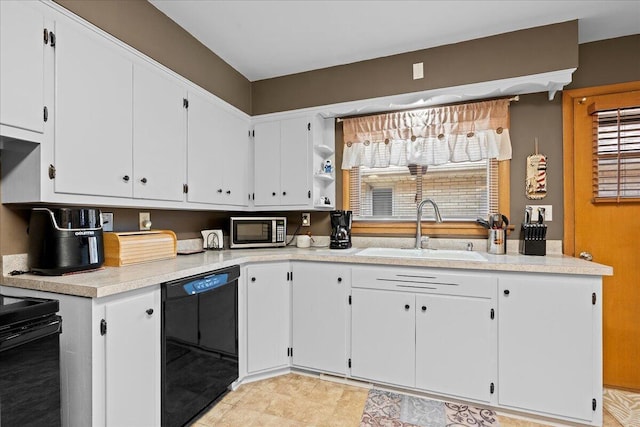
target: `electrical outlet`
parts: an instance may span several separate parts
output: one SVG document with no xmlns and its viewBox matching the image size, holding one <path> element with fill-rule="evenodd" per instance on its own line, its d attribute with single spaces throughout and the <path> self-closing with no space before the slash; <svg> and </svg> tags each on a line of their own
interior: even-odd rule
<svg viewBox="0 0 640 427">
<path fill-rule="evenodd" d="M 547 222 L 551 222 L 552 220 L 552 205 L 526 205 L 527 208 L 530 207 L 532 208 L 532 216 L 531 221 L 533 222 L 537 222 L 539 208 L 544 208 L 545 210 L 544 221 Z"/>
<path fill-rule="evenodd" d="M 104 232 L 111 232 L 113 231 L 114 219 L 114 214 L 109 212 L 103 212 L 102 215 L 102 227 Z"/>
<path fill-rule="evenodd" d="M 302 226 L 310 226 L 310 213 L 302 213 Z"/>
<path fill-rule="evenodd" d="M 139 230 L 150 230 L 151 226 L 150 213 L 146 212 L 140 212 L 139 215 Z"/>
</svg>

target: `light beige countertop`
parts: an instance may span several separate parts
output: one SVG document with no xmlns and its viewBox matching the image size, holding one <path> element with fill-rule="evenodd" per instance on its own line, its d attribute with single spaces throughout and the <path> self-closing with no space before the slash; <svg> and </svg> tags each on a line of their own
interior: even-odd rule
<svg viewBox="0 0 640 427">
<path fill-rule="evenodd" d="M 354 248 L 343 250 L 320 248 L 313 248 L 304 249 L 293 247 L 286 248 L 209 251 L 190 255 L 179 255 L 173 259 L 143 263 L 124 267 L 104 267 L 98 270 L 83 272 L 61 276 L 42 276 L 30 274 L 12 276 L 8 273 L 14 270 L 26 270 L 27 254 L 2 256 L 2 273 L 0 285 L 94 298 L 98 298 L 155 285 L 165 282 L 234 265 L 242 265 L 250 263 L 282 261 L 307 261 L 378 265 L 406 266 L 508 272 L 521 272 L 602 276 L 613 275 L 613 269 L 608 266 L 557 254 L 549 254 L 545 256 L 526 256 L 515 253 L 504 255 L 492 255 L 480 252 L 488 260 L 484 262 L 421 259 L 397 257 L 372 257 L 355 255 L 362 249 Z"/>
</svg>

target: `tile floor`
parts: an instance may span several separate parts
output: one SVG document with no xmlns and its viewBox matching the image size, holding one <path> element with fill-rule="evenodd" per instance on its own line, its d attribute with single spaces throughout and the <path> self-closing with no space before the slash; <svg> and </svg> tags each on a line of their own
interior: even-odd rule
<svg viewBox="0 0 640 427">
<path fill-rule="evenodd" d="M 297 374 L 289 374 L 242 385 L 228 394 L 215 406 L 192 425 L 196 427 L 248 427 L 253 426 L 270 427 L 358 427 L 368 392 L 367 388 L 322 379 L 315 377 Z M 546 425 L 499 415 L 500 427 L 541 427 Z M 610 414 L 605 411 L 603 427 L 627 427 L 619 423 Z"/>
</svg>

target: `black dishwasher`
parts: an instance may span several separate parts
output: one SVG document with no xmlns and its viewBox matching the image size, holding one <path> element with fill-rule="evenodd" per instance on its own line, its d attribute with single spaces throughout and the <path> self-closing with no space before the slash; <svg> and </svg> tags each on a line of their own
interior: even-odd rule
<svg viewBox="0 0 640 427">
<path fill-rule="evenodd" d="M 162 426 L 167 427 L 182 426 L 191 422 L 222 397 L 227 392 L 229 387 L 238 377 L 238 306 L 237 287 L 240 270 L 238 265 L 162 284 L 162 302 L 163 306 L 162 327 Z"/>
<path fill-rule="evenodd" d="M 0 426 L 61 426 L 60 375 L 60 352 L 59 337 L 61 332 L 62 319 L 56 314 L 59 309 L 59 302 L 54 300 L 26 297 L 7 296 L 0 294 Z"/>
</svg>

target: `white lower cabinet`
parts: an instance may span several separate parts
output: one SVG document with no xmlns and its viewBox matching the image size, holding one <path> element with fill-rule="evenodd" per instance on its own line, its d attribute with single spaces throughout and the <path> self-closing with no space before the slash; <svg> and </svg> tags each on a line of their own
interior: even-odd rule
<svg viewBox="0 0 640 427">
<path fill-rule="evenodd" d="M 351 374 L 355 377 L 478 401 L 491 402 L 495 388 L 497 363 L 496 352 L 497 347 L 495 311 L 496 277 L 444 270 L 417 268 L 353 267 Z"/>
<path fill-rule="evenodd" d="M 247 371 L 251 373 L 289 366 L 290 320 L 290 265 L 287 261 L 283 263 L 256 264 L 246 267 L 247 294 Z"/>
<path fill-rule="evenodd" d="M 161 317 L 159 292 L 148 292 L 129 298 L 122 298 L 105 304 L 105 318 L 107 329 L 105 336 L 106 416 L 106 425 L 111 426 L 160 426 L 160 341 L 160 323 Z"/>
<path fill-rule="evenodd" d="M 2 286 L 2 293 L 6 295 L 29 296 L 59 300 L 59 314 L 62 318 L 62 333 L 60 337 L 60 350 L 62 425 L 72 427 L 119 427 L 123 426 L 150 427 L 159 426 L 161 418 L 160 396 L 161 390 L 161 296 L 159 286 L 127 292 L 102 298 L 89 298 Z"/>
<path fill-rule="evenodd" d="M 492 300 L 488 298 L 470 297 L 450 295 L 416 295 L 416 388 L 428 391 L 488 402 L 491 400 L 492 389 L 495 390 L 495 382 L 496 354 L 495 321 L 492 317 Z M 495 308 L 493 312 L 495 319 Z"/>
<path fill-rule="evenodd" d="M 533 411 L 552 416 L 560 416 L 588 422 L 602 422 L 602 394 L 601 327 L 601 277 L 534 274 L 502 274 L 499 280 L 499 376 L 498 393 L 500 406 Z"/>
<path fill-rule="evenodd" d="M 293 276 L 292 295 L 292 360 L 293 366 L 342 375 L 346 375 L 347 365 L 347 328 L 348 296 L 350 289 L 350 266 L 343 264 L 333 264 L 302 262 L 293 262 L 292 267 Z"/>
<path fill-rule="evenodd" d="M 414 309 L 415 295 L 409 293 L 364 289 L 353 289 L 352 294 L 352 326 L 351 373 L 353 377 L 367 379 L 401 386 L 414 387 L 415 383 L 415 320 Z"/>
</svg>

